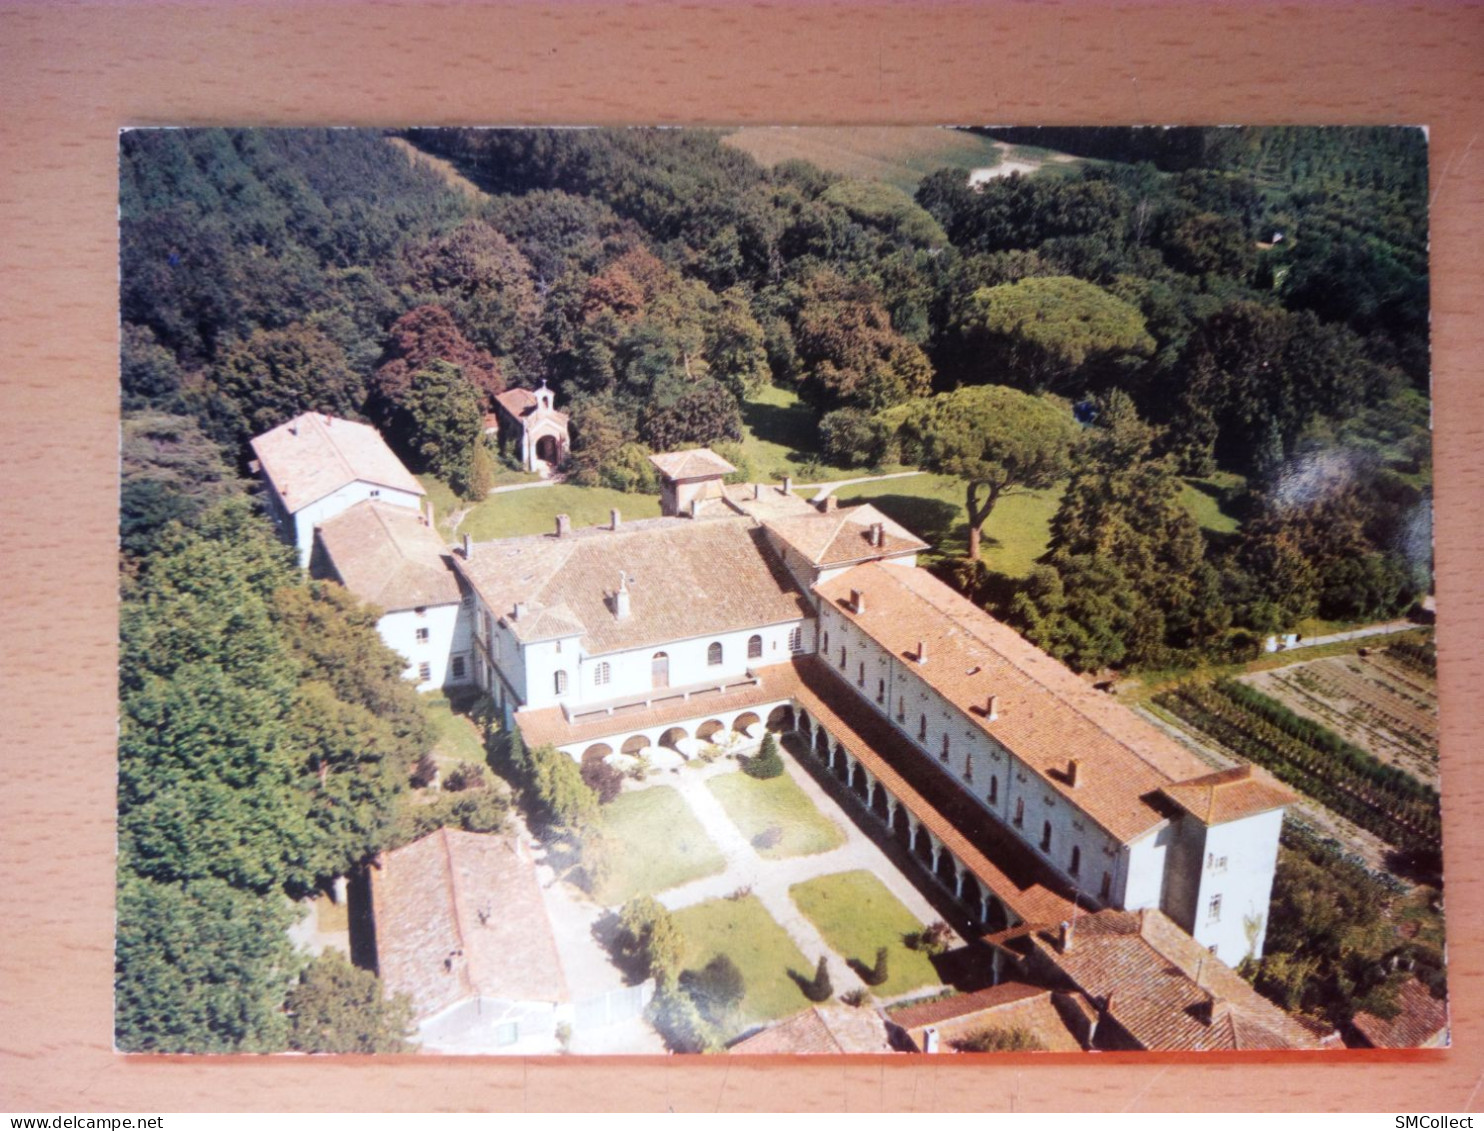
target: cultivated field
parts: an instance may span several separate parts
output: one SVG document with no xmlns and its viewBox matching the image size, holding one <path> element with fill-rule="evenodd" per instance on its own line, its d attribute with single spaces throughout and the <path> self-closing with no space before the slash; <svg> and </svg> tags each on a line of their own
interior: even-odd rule
<svg viewBox="0 0 1484 1131">
<path fill-rule="evenodd" d="M 1366 656 L 1348 655 L 1312 660 L 1245 676 L 1242 681 L 1277 699 L 1294 712 L 1318 722 L 1382 762 L 1405 770 L 1433 787 L 1438 783 L 1438 717 L 1435 679 L 1379 651 Z"/>
</svg>

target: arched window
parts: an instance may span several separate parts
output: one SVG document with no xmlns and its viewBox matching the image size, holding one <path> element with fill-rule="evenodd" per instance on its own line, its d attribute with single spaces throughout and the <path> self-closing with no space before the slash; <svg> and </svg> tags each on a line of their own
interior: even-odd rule
<svg viewBox="0 0 1484 1131">
<path fill-rule="evenodd" d="M 1079 874 L 1080 870 L 1081 855 L 1079 846 L 1073 846 L 1071 854 L 1070 868 L 1069 869 L 1071 875 L 1075 876 Z"/>
<path fill-rule="evenodd" d="M 608 684 L 610 680 L 611 672 L 610 666 L 608 662 L 604 661 L 599 663 L 594 670 L 594 684 L 600 686 Z"/>
<path fill-rule="evenodd" d="M 927 736 L 927 722 L 925 714 L 920 714 L 918 735 L 919 740 L 925 740 Z"/>
<path fill-rule="evenodd" d="M 840 649 L 840 657 L 839 664 L 842 671 L 844 670 L 847 664 L 847 649 L 843 644 Z"/>
<path fill-rule="evenodd" d="M 566 694 L 567 688 L 567 673 L 563 670 L 557 670 L 554 675 L 554 684 L 555 694 L 560 695 Z"/>
<path fill-rule="evenodd" d="M 708 646 L 707 657 L 708 666 L 720 666 L 723 662 L 723 645 L 719 642 L 713 642 Z"/>
<path fill-rule="evenodd" d="M 1042 851 L 1049 851 L 1052 840 L 1052 827 L 1049 821 L 1044 821 L 1040 845 Z"/>
<path fill-rule="evenodd" d="M 1016 803 L 1015 814 L 1013 823 L 1018 827 L 1023 826 L 1024 816 L 1024 804 L 1023 799 L 1017 799 Z"/>
<path fill-rule="evenodd" d="M 972 784 L 973 780 L 972 760 L 970 756 L 966 755 L 965 759 L 963 776 L 966 783 Z"/>
<path fill-rule="evenodd" d="M 828 629 L 823 634 L 822 642 L 823 646 L 823 651 L 827 654 L 830 644 L 830 639 Z"/>
<path fill-rule="evenodd" d="M 942 747 L 940 757 L 940 761 L 947 763 L 950 752 L 950 737 L 946 732 L 942 737 Z"/>
<path fill-rule="evenodd" d="M 885 702 L 885 683 L 884 679 L 878 679 L 878 689 L 876 698 L 879 705 Z"/>
<path fill-rule="evenodd" d="M 992 805 L 997 804 L 998 784 L 997 775 L 992 775 L 989 785 L 988 798 L 988 802 Z"/>
<path fill-rule="evenodd" d="M 865 683 L 865 667 L 862 661 L 858 666 L 858 686 L 864 687 Z"/>
<path fill-rule="evenodd" d="M 747 658 L 752 659 L 762 658 L 763 654 L 763 638 L 759 635 L 754 635 L 749 638 L 747 646 Z"/>
</svg>

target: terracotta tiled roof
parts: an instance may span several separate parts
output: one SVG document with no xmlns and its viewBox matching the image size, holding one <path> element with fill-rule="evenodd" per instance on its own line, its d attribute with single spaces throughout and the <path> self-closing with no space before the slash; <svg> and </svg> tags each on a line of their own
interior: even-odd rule
<svg viewBox="0 0 1484 1131">
<path fill-rule="evenodd" d="M 321 544 L 340 581 L 358 598 L 389 612 L 427 606 L 457 604 L 462 596 L 450 563 L 450 551 L 417 511 L 368 499 L 350 508 L 317 528 Z"/>
<path fill-rule="evenodd" d="M 966 718 L 1036 771 L 1044 782 L 1122 842 L 1133 841 L 1160 826 L 1166 818 L 1155 803 L 1157 792 L 1174 782 L 1204 776 L 1210 769 L 1190 752 L 1075 675 L 925 571 L 898 565 L 874 563 L 856 567 L 815 587 L 820 596 L 894 656 L 915 656 L 919 641 L 927 646 L 927 661 L 911 670 L 962 711 Z M 853 589 L 865 594 L 865 612 L 856 613 L 848 600 Z M 985 705 L 990 694 L 997 696 L 997 719 L 987 719 Z M 1074 757 L 1079 763 L 1074 786 L 1069 764 Z"/>
<path fill-rule="evenodd" d="M 651 463 L 668 479 L 681 480 L 725 475 L 738 470 L 726 460 L 706 447 L 682 451 L 656 454 L 648 457 Z"/>
<path fill-rule="evenodd" d="M 884 1022 L 875 1011 L 835 1005 L 815 1006 L 743 1039 L 731 1046 L 729 1053 L 745 1055 L 785 1055 L 883 1053 L 892 1051 Z"/>
<path fill-rule="evenodd" d="M 1061 949 L 1058 927 L 1023 928 L 996 935 L 1000 947 L 1030 954 L 1032 967 L 1053 969 L 1102 1006 L 1103 1011 L 1146 1050 L 1201 1051 L 1224 1049 L 1314 1049 L 1324 1044 L 1315 1033 L 1253 990 L 1250 985 L 1158 910 L 1148 909 L 1136 912 L 1106 911 L 1080 916 L 1072 922 L 1071 946 Z"/>
<path fill-rule="evenodd" d="M 605 526 L 574 532 L 565 537 L 536 536 L 476 544 L 470 559 L 455 558 L 455 565 L 497 615 L 508 617 L 518 602 L 528 605 L 528 615 L 555 608 L 583 628 L 583 646 L 589 656 L 798 620 L 813 616 L 811 606 L 765 543 L 765 534 L 747 517 L 720 520 L 663 519 L 623 524 L 617 532 Z M 630 614 L 622 620 L 616 617 L 611 597 L 623 580 L 630 594 Z"/>
<path fill-rule="evenodd" d="M 500 1001 L 559 1002 L 568 998 L 560 960 L 533 866 L 513 839 L 444 829 L 385 855 L 371 875 L 379 974 L 388 993 L 408 992 L 421 1019 L 474 995 Z"/>
<path fill-rule="evenodd" d="M 779 485 L 760 483 L 743 484 L 723 484 L 718 502 L 709 506 L 724 506 L 734 512 L 749 515 L 766 523 L 773 519 L 788 516 L 818 513 L 810 502 L 791 492 L 785 492 Z"/>
<path fill-rule="evenodd" d="M 393 453 L 376 430 L 370 426 L 317 413 L 306 413 L 253 439 L 250 444 L 260 464 L 292 514 L 351 483 L 360 481 L 422 495 L 424 490 Z"/>
<path fill-rule="evenodd" d="M 1354 1028 L 1370 1046 L 1377 1048 L 1416 1048 L 1442 1044 L 1445 1040 L 1448 1022 L 1447 1002 L 1433 996 L 1426 986 L 1414 978 L 1402 984 L 1398 991 L 1397 1002 L 1400 1011 L 1389 1020 L 1367 1012 L 1358 1012 L 1353 1019 Z"/>
<path fill-rule="evenodd" d="M 953 1052 L 953 1042 L 971 1037 L 986 1029 L 1023 1031 L 1035 1038 L 1046 1052 L 1081 1052 L 1084 1047 L 1067 1025 L 1055 1003 L 1053 990 L 1019 983 L 1004 983 L 972 994 L 964 994 L 894 1012 L 890 1019 L 905 1030 L 918 1049 L 925 1050 L 927 1027 L 936 1030 L 940 1052 Z"/>
<path fill-rule="evenodd" d="M 524 421 L 527 417 L 542 416 L 549 416 L 564 424 L 569 419 L 568 415 L 553 409 L 542 412 L 538 408 L 539 402 L 532 391 L 522 388 L 513 388 L 496 395 L 496 402 L 518 421 Z M 497 420 L 488 414 L 485 419 L 486 430 L 497 426 Z"/>
<path fill-rule="evenodd" d="M 1261 769 L 1249 763 L 1165 787 L 1164 794 L 1207 826 L 1213 826 L 1285 807 L 1295 802 L 1296 795 Z"/>
<path fill-rule="evenodd" d="M 767 528 L 816 566 L 830 567 L 868 560 L 919 552 L 928 549 L 928 545 L 871 505 L 862 505 L 824 512 L 817 511 L 766 521 Z M 871 542 L 871 527 L 878 522 L 882 528 L 882 544 L 878 547 Z"/>
<path fill-rule="evenodd" d="M 916 750 L 889 723 L 870 708 L 818 657 L 810 656 L 794 661 L 800 678 L 794 699 L 813 719 L 824 724 L 850 754 L 863 765 L 991 892 L 1024 922 L 1058 921 L 1073 912 L 1072 893 L 1064 891 L 1064 882 L 1008 831 L 1002 830 L 963 790 Z"/>
</svg>

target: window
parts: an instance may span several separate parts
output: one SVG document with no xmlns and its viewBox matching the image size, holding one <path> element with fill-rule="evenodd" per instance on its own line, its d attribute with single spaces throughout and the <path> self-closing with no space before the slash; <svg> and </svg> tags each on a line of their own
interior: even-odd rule
<svg viewBox="0 0 1484 1131">
<path fill-rule="evenodd" d="M 430 638 L 430 633 L 428 628 L 418 628 L 416 631 L 416 639 L 417 643 L 428 643 Z"/>
<path fill-rule="evenodd" d="M 1214 956 L 1218 956 L 1218 952 L 1219 948 L 1218 944 L 1212 944 L 1208 949 L 1210 954 Z"/>
<path fill-rule="evenodd" d="M 1041 851 L 1049 851 L 1051 846 L 1052 838 L 1052 827 L 1049 821 L 1044 821 L 1040 844 Z"/>
<path fill-rule="evenodd" d="M 919 718 L 918 740 L 925 740 L 927 736 L 927 721 L 924 713 Z"/>
<path fill-rule="evenodd" d="M 964 766 L 963 776 L 966 783 L 972 784 L 973 780 L 973 776 L 972 761 L 970 756 L 966 754 Z"/>
<path fill-rule="evenodd" d="M 1218 894 L 1212 896 L 1208 904 L 1208 922 L 1214 922 L 1219 921 L 1221 912 L 1222 896 Z"/>
<path fill-rule="evenodd" d="M 427 608 L 425 607 L 416 607 L 414 610 L 416 616 L 421 617 L 425 617 L 427 614 Z"/>
<path fill-rule="evenodd" d="M 877 703 L 880 704 L 884 703 L 885 695 L 885 683 L 884 679 L 878 680 L 878 689 L 876 699 Z"/>
<path fill-rule="evenodd" d="M 905 722 L 905 706 L 903 700 L 899 697 L 898 701 L 897 720 L 900 724 Z"/>
<path fill-rule="evenodd" d="M 947 763 L 950 751 L 950 740 L 949 735 L 945 733 L 942 737 L 940 761 Z"/>
<path fill-rule="evenodd" d="M 426 662 L 419 664 L 418 670 L 420 682 L 427 682 L 431 680 L 431 665 Z"/>
<path fill-rule="evenodd" d="M 465 658 L 462 656 L 454 656 L 451 661 L 452 675 L 453 679 L 463 679 L 465 676 Z"/>
<path fill-rule="evenodd" d="M 379 489 L 373 488 L 369 490 L 369 497 L 374 498 L 379 498 L 381 493 Z"/>
<path fill-rule="evenodd" d="M 858 666 L 858 686 L 863 687 L 865 686 L 865 667 L 862 661 Z"/>
<path fill-rule="evenodd" d="M 988 798 L 988 802 L 992 805 L 997 804 L 998 796 L 998 782 L 997 775 L 992 775 L 989 785 Z"/>
<path fill-rule="evenodd" d="M 848 655 L 846 647 L 842 645 L 840 649 L 840 657 L 839 664 L 842 671 L 844 670 L 847 664 L 847 657 Z"/>
<path fill-rule="evenodd" d="M 557 670 L 554 675 L 554 686 L 555 694 L 560 695 L 566 694 L 567 688 L 567 673 L 562 670 Z"/>
<path fill-rule="evenodd" d="M 707 655 L 707 662 L 709 666 L 720 666 L 723 662 L 723 645 L 719 642 L 713 642 L 708 646 Z"/>
<path fill-rule="evenodd" d="M 1106 901 L 1110 899 L 1112 878 L 1111 873 L 1103 873 L 1100 889 L 1100 899 Z"/>
<path fill-rule="evenodd" d="M 1024 804 L 1023 799 L 1017 799 L 1013 822 L 1016 827 L 1022 827 L 1024 820 Z"/>
<path fill-rule="evenodd" d="M 830 640 L 828 630 L 823 633 L 823 651 L 827 653 L 830 645 Z"/>
<path fill-rule="evenodd" d="M 1069 871 L 1072 876 L 1076 876 L 1080 873 L 1081 854 L 1079 846 L 1073 846 L 1071 856 Z"/>
<path fill-rule="evenodd" d="M 609 663 L 605 661 L 597 664 L 594 670 L 594 684 L 600 686 L 608 684 L 610 679 L 611 671 Z"/>
<path fill-rule="evenodd" d="M 1213 853 L 1208 853 L 1206 869 L 1217 872 L 1224 872 L 1227 867 L 1227 856 L 1218 856 Z"/>
<path fill-rule="evenodd" d="M 788 645 L 791 653 L 801 653 L 803 649 L 802 627 L 795 627 L 790 632 L 788 638 Z"/>
<path fill-rule="evenodd" d="M 763 657 L 763 638 L 759 635 L 754 635 L 748 639 L 747 650 L 747 656 L 750 660 Z"/>
</svg>

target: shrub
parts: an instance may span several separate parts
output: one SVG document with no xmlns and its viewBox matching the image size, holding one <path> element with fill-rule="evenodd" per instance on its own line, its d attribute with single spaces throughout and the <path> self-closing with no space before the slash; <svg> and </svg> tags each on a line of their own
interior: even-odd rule
<svg viewBox="0 0 1484 1131">
<path fill-rule="evenodd" d="M 424 789 L 432 785 L 438 776 L 438 768 L 436 760 L 430 752 L 423 754 L 415 766 L 411 775 L 411 783 L 414 788 Z"/>
<path fill-rule="evenodd" d="M 477 763 L 461 762 L 447 774 L 444 780 L 444 788 L 450 792 L 462 792 L 468 790 L 477 790 L 485 788 L 486 784 L 484 767 Z"/>
<path fill-rule="evenodd" d="M 1001 1052 L 1046 1051 L 1046 1046 L 1036 1035 L 1022 1028 L 1005 1029 L 987 1028 L 951 1042 L 953 1047 L 960 1052 Z"/>
<path fill-rule="evenodd" d="M 877 949 L 874 966 L 867 968 L 862 967 L 861 974 L 862 980 L 870 987 L 880 986 L 886 982 L 889 976 L 888 965 L 888 950 L 884 946 Z"/>
<path fill-rule="evenodd" d="M 738 901 L 747 898 L 751 895 L 753 890 L 751 885 L 742 885 L 726 896 L 725 898 L 730 901 Z"/>
<path fill-rule="evenodd" d="M 856 988 L 841 996 L 841 1001 L 845 1004 L 858 1008 L 865 1006 L 870 999 L 870 994 L 865 990 L 861 988 Z"/>
<path fill-rule="evenodd" d="M 618 769 L 599 759 L 583 763 L 580 775 L 584 783 L 595 792 L 600 804 L 608 804 L 620 795 L 622 789 L 623 775 Z"/>
<path fill-rule="evenodd" d="M 805 996 L 812 1002 L 821 1003 L 830 999 L 833 995 L 833 988 L 826 957 L 822 955 L 819 960 L 814 978 L 804 986 Z"/>
<path fill-rule="evenodd" d="M 930 956 L 934 956 L 944 953 L 949 947 L 952 935 L 951 929 L 943 920 L 938 920 L 926 927 L 920 935 L 918 949 Z"/>
<path fill-rule="evenodd" d="M 742 973 L 728 955 L 718 954 L 699 971 L 686 971 L 681 977 L 681 984 L 689 993 L 702 1015 L 712 1022 L 720 1024 L 741 1001 L 745 993 L 745 983 Z"/>
<path fill-rule="evenodd" d="M 776 739 L 769 731 L 765 736 L 757 755 L 745 761 L 743 768 L 748 775 L 760 780 L 775 778 L 784 773 L 784 765 L 780 756 Z"/>
<path fill-rule="evenodd" d="M 719 1037 L 714 1028 L 702 1015 L 688 994 L 676 986 L 662 985 L 651 1002 L 648 1010 L 651 1021 L 671 1050 L 680 1053 L 694 1053 L 714 1051 L 720 1047 Z"/>
<path fill-rule="evenodd" d="M 668 910 L 650 896 L 633 898 L 622 907 L 619 916 L 617 942 L 621 957 L 636 966 L 641 976 L 654 977 L 662 986 L 669 985 L 679 967 L 682 939 Z"/>
</svg>

